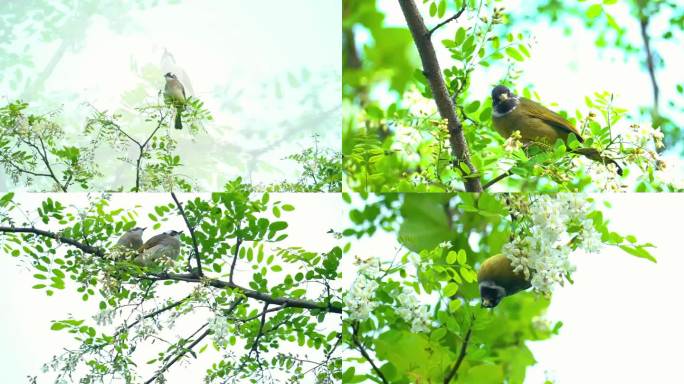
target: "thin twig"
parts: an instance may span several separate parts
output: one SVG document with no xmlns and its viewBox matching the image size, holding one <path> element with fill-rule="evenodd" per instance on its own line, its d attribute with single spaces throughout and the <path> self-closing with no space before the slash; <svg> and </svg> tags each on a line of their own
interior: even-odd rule
<svg viewBox="0 0 684 384">
<path fill-rule="evenodd" d="M 182 205 L 177 198 L 174 192 L 171 192 L 171 195 L 190 233 L 190 235 L 193 245 L 193 249 L 197 264 L 198 272 L 197 272 L 199 276 L 203 276 L 202 266 L 200 258 L 200 254 L 197 242 L 194 231 L 194 227 L 190 225 Z M 192 257 L 192 255 L 188 261 L 188 269 L 191 273 L 190 261 Z"/>
<path fill-rule="evenodd" d="M 456 377 L 458 371 L 465 357 L 467 350 L 468 343 L 469 343 L 472 331 L 472 322 L 469 327 L 464 340 L 461 346 L 460 352 L 456 362 L 454 366 L 444 379 L 444 384 L 449 384 L 452 378 Z"/>
<path fill-rule="evenodd" d="M 489 181 L 483 186 L 483 190 L 486 190 L 493 185 L 499 181 L 513 174 L 512 170 L 509 170 L 504 173 L 494 178 Z"/>
<path fill-rule="evenodd" d="M 466 0 L 462 0 L 462 6 L 460 10 L 454 15 L 447 19 L 441 22 L 437 25 L 428 31 L 426 38 L 430 39 L 433 33 L 438 29 L 450 22 L 458 19 L 465 10 L 466 8 Z"/>
<path fill-rule="evenodd" d="M 371 366 L 373 370 L 378 376 L 383 383 L 389 384 L 388 380 L 384 376 L 382 372 L 377 366 L 366 350 L 362 343 L 358 339 L 358 330 L 359 332 L 358 324 L 353 324 L 352 327 L 353 330 L 352 339 L 353 344 L 355 345 L 363 357 L 368 361 Z"/>
<path fill-rule="evenodd" d="M 653 53 L 650 44 L 650 38 L 647 31 L 649 20 L 647 16 L 643 14 L 643 10 L 640 8 L 640 26 L 641 36 L 643 41 L 646 54 L 646 62 L 652 87 L 654 101 L 653 108 L 653 115 L 658 116 L 659 96 L 659 88 L 655 74 L 655 62 Z"/>
<path fill-rule="evenodd" d="M 230 270 L 229 281 L 231 284 L 234 283 L 234 273 L 239 255 L 240 247 L 242 243 L 242 238 L 238 236 L 236 240 L 235 250 L 234 252 Z M 238 225 L 237 231 L 239 232 L 240 231 L 240 227 Z"/>
<path fill-rule="evenodd" d="M 144 384 L 149 384 L 153 382 L 173 365 L 190 351 L 206 337 L 210 333 L 210 329 L 207 329 L 196 339 L 187 347 L 182 347 L 181 353 L 176 354 L 174 357 L 161 368 L 149 379 Z M 190 338 L 203 329 L 207 327 L 208 323 L 203 324 Z"/>
</svg>

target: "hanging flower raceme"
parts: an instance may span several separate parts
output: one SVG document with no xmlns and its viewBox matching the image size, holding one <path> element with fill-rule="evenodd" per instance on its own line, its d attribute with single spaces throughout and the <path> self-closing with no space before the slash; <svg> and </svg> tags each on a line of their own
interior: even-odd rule
<svg viewBox="0 0 684 384">
<path fill-rule="evenodd" d="M 357 271 L 357 275 L 350 288 L 348 293 L 343 298 L 345 309 L 350 320 L 364 320 L 368 318 L 372 312 L 380 304 L 374 300 L 375 292 L 379 285 L 376 279 L 381 275 L 380 263 L 379 259 L 375 258 L 363 259 L 357 258 L 356 263 L 359 267 Z"/>
<path fill-rule="evenodd" d="M 356 262 L 358 266 L 357 275 L 348 292 L 344 297 L 345 310 L 350 320 L 366 320 L 377 307 L 383 304 L 375 299 L 376 292 L 380 285 L 379 279 L 383 276 L 380 259 L 375 258 L 361 259 L 357 257 Z M 413 333 L 428 332 L 431 328 L 430 306 L 421 304 L 418 296 L 412 288 L 404 287 L 392 291 L 396 301 L 392 307 L 396 314 L 410 326 Z M 412 258 L 416 268 L 420 267 L 420 258 Z"/>
<path fill-rule="evenodd" d="M 515 272 L 520 273 L 529 281 L 534 289 L 545 294 L 550 294 L 555 284 L 560 284 L 576 270 L 568 258 L 574 249 L 581 249 L 590 253 L 599 252 L 603 245 L 600 234 L 596 230 L 591 219 L 586 218 L 587 213 L 593 210 L 592 204 L 584 196 L 576 194 L 559 194 L 557 195 L 537 195 L 533 197 L 513 195 L 509 200 L 511 212 L 518 220 L 519 230 L 514 239 L 502 247 L 502 252 L 510 261 Z"/>
</svg>

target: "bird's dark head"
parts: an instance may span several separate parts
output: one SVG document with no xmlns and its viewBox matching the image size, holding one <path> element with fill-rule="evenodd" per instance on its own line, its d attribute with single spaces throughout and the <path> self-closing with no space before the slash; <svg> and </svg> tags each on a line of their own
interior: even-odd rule
<svg viewBox="0 0 684 384">
<path fill-rule="evenodd" d="M 176 75 L 170 72 L 169 72 L 164 75 L 165 79 L 169 80 L 170 79 L 175 79 L 177 78 Z"/>
<path fill-rule="evenodd" d="M 481 299 L 481 306 L 485 308 L 492 308 L 496 307 L 501 300 L 506 296 L 506 290 L 502 287 L 491 281 L 486 280 L 479 283 Z"/>
<path fill-rule="evenodd" d="M 147 227 L 134 227 L 134 228 L 129 231 L 132 232 L 138 232 L 142 233 L 146 228 Z"/>
<path fill-rule="evenodd" d="M 511 92 L 506 86 L 501 85 L 497 85 L 492 91 L 491 95 L 493 104 L 493 114 L 496 118 L 504 115 L 510 112 L 516 108 L 519 104 L 519 100 L 516 95 Z"/>
<path fill-rule="evenodd" d="M 183 232 L 174 230 L 170 230 L 165 232 L 168 235 L 173 237 L 177 237 Z"/>
</svg>

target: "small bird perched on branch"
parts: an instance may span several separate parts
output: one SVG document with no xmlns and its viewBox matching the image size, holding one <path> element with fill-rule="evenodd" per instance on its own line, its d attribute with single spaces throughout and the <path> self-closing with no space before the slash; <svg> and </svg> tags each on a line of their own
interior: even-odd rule
<svg viewBox="0 0 684 384">
<path fill-rule="evenodd" d="M 492 308 L 498 305 L 503 298 L 532 287 L 530 283 L 521 273 L 514 272 L 509 259 L 504 255 L 498 254 L 488 258 L 482 263 L 478 272 L 478 281 L 481 298 L 481 305 L 486 308 Z"/>
<path fill-rule="evenodd" d="M 176 109 L 175 120 L 175 129 L 182 129 L 182 122 L 181 117 L 182 113 L 185 108 L 186 97 L 184 87 L 174 74 L 169 72 L 164 75 L 166 82 L 164 92 L 164 96 L 166 103 L 173 105 Z"/>
<path fill-rule="evenodd" d="M 533 101 L 513 94 L 508 88 L 502 85 L 498 85 L 492 91 L 493 111 L 492 115 L 493 125 L 496 131 L 506 138 L 510 137 L 515 131 L 519 131 L 524 144 L 533 143 L 540 143 L 552 146 L 559 138 L 567 144 L 568 136 L 573 133 L 581 144 L 584 140 L 577 129 L 560 115 Z M 578 148 L 571 151 L 595 161 L 605 164 L 614 164 L 618 174 L 622 176 L 622 169 L 616 161 L 608 157 L 602 156 L 600 152 L 594 148 Z"/>
<path fill-rule="evenodd" d="M 138 250 L 138 255 L 134 261 L 138 264 L 144 266 L 151 266 L 177 260 L 180 253 L 181 242 L 178 238 L 181 232 L 172 230 L 154 236 L 146 241 Z"/>
<path fill-rule="evenodd" d="M 143 243 L 142 237 L 143 231 L 147 228 L 143 227 L 136 227 L 124 233 L 117 241 L 116 245 L 125 247 L 132 250 L 137 250 L 141 247 Z"/>
</svg>

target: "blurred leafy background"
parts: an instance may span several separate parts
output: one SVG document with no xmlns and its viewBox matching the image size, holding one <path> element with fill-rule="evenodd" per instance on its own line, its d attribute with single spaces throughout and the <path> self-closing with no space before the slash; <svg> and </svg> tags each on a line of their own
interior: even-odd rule
<svg viewBox="0 0 684 384">
<path fill-rule="evenodd" d="M 299 160 L 288 157 L 316 147 L 329 161 L 339 159 L 340 135 L 340 10 L 338 1 L 303 0 L 294 5 L 272 0 L 254 2 L 205 0 L 193 1 L 168 0 L 82 1 L 9 0 L 0 3 L 0 97 L 2 106 L 18 99 L 29 104 L 28 113 L 48 117 L 64 129 L 64 141 L 71 145 L 84 144 L 89 140 L 84 133 L 86 119 L 98 111 L 118 115 L 121 123 L 134 137 L 146 137 L 153 130 L 135 108 L 155 100 L 164 84 L 163 73 L 169 70 L 186 74 L 185 92 L 202 101 L 214 119 L 193 129 L 170 133 L 178 144 L 174 152 L 181 158 L 177 174 L 186 178 L 194 190 L 220 190 L 226 182 L 239 176 L 252 184 L 265 186 L 284 181 L 295 183 L 303 171 Z M 94 158 L 102 175 L 89 189 L 128 189 L 135 177 L 128 164 L 113 159 L 128 154 L 100 148 Z M 15 185 L 0 169 L 0 190 L 51 190 L 49 186 L 34 181 L 34 185 Z"/>
</svg>

